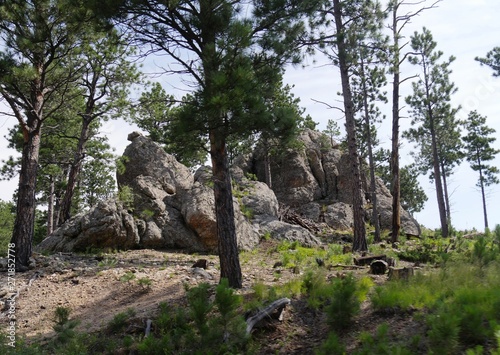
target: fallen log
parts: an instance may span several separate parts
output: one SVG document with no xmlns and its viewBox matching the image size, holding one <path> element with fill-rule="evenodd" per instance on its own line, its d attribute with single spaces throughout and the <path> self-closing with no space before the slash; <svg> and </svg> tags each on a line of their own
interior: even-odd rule
<svg viewBox="0 0 500 355">
<path fill-rule="evenodd" d="M 282 298 L 273 302 L 264 309 L 259 312 L 255 315 L 247 319 L 246 324 L 247 322 L 246 334 L 250 334 L 254 326 L 258 323 L 265 318 L 270 317 L 275 311 L 279 311 L 279 320 L 282 320 L 282 315 L 283 309 L 292 301 L 288 298 Z"/>
<path fill-rule="evenodd" d="M 381 255 L 369 256 L 365 256 L 357 258 L 354 258 L 354 264 L 360 266 L 364 266 L 369 265 L 374 261 L 378 260 L 382 260 L 386 262 L 388 261 L 387 259 L 387 255 L 383 254 Z"/>
</svg>

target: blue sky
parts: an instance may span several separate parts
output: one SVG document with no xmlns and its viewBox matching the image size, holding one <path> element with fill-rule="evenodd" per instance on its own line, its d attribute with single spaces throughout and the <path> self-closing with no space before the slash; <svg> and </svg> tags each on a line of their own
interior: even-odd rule
<svg viewBox="0 0 500 355">
<path fill-rule="evenodd" d="M 451 78 L 459 90 L 452 99 L 453 106 L 463 106 L 458 116 L 465 119 L 471 110 L 476 110 L 480 114 L 488 117 L 488 125 L 497 130 L 495 147 L 500 150 L 500 78 L 493 78 L 491 69 L 480 66 L 473 58 L 484 55 L 495 46 L 500 46 L 500 2 L 492 0 L 442 0 L 437 8 L 425 11 L 406 26 L 402 34 L 408 39 L 416 31 L 420 31 L 424 26 L 431 30 L 439 50 L 444 51 L 444 59 L 452 55 L 457 58 L 451 67 L 453 71 Z M 301 99 L 301 104 L 318 124 L 318 129 L 324 129 L 328 119 L 339 119 L 339 125 L 343 124 L 341 113 L 316 102 L 315 100 L 341 106 L 337 93 L 340 85 L 340 79 L 337 68 L 328 65 L 319 58 L 316 64 L 310 57 L 305 63 L 305 67 L 291 68 L 286 72 L 285 81 L 295 86 L 292 92 Z M 455 172 L 451 179 L 451 189 L 452 221 L 455 227 L 461 229 L 482 229 L 484 225 L 480 192 L 476 189 L 477 175 L 469 167 L 465 161 Z M 439 218 L 434 188 L 426 176 L 419 179 L 429 198 L 423 210 L 415 216 L 420 223 L 431 228 L 439 227 Z M 123 121 L 119 120 L 105 123 L 103 131 L 108 137 L 117 154 L 121 154 L 128 143 L 127 134 L 136 129 Z M 489 188 L 488 207 L 490 227 L 500 223 L 500 185 Z M 7 149 L 7 143 L 4 137 L 8 129 L 17 123 L 12 119 L 0 114 L 0 160 L 16 153 Z M 383 145 L 390 148 L 390 103 L 382 109 L 388 118 L 378 127 L 379 139 Z M 12 181 L 0 181 L 0 200 L 10 200 L 17 183 L 17 178 Z M 412 144 L 403 141 L 401 165 L 410 164 L 412 159 L 408 154 L 413 148 Z M 182 85 L 172 81 L 171 77 L 165 77 L 165 89 L 174 95 L 177 87 Z M 403 77 L 417 74 L 417 69 L 408 64 L 402 66 Z M 411 84 L 407 82 L 402 86 L 401 101 L 404 104 L 404 97 L 411 93 Z M 402 131 L 410 127 L 410 118 L 402 118 L 401 127 Z M 154 61 L 160 64 L 168 58 L 159 56 Z M 500 156 L 491 163 L 500 168 Z M 406 117 L 404 108 L 402 115 Z"/>
</svg>

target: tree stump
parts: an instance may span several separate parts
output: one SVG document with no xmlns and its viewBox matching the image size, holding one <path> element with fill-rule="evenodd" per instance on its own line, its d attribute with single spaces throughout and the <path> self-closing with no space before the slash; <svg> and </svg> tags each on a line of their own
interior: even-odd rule
<svg viewBox="0 0 500 355">
<path fill-rule="evenodd" d="M 407 280 L 412 276 L 414 275 L 414 269 L 411 267 L 398 268 L 390 267 L 389 269 L 388 276 L 389 280 Z"/>
</svg>

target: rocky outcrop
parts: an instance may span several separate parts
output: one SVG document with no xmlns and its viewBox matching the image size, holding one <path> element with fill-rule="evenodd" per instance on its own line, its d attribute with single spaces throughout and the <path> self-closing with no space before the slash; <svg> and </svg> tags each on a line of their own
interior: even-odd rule
<svg viewBox="0 0 500 355">
<path fill-rule="evenodd" d="M 85 250 L 91 248 L 108 248 L 119 249 L 142 248 L 179 248 L 191 251 L 204 252 L 216 252 L 218 247 L 214 202 L 210 167 L 201 167 L 194 175 L 171 155 L 167 154 L 159 145 L 138 133 L 134 133 L 128 136 L 131 143 L 126 149 L 121 160 L 123 167 L 117 175 L 117 179 L 120 191 L 117 198 L 102 202 L 87 213 L 75 216 L 39 244 L 38 250 L 59 251 Z M 307 230 L 301 227 L 278 221 L 278 201 L 273 191 L 264 183 L 247 179 L 243 174 L 237 176 L 235 169 L 235 190 L 234 205 L 238 247 L 242 250 L 252 249 L 258 244 L 262 235 L 269 231 L 275 239 L 295 240 L 306 245 L 317 245 L 320 241 Z"/>
<path fill-rule="evenodd" d="M 303 148 L 286 151 L 270 157 L 270 165 L 272 187 L 279 202 L 292 207 L 303 216 L 319 223 L 323 222 L 336 229 L 351 230 L 353 223 L 352 198 L 352 185 L 350 161 L 349 155 L 340 149 L 339 145 L 332 141 L 325 135 L 316 131 L 306 130 L 298 136 Z M 253 154 L 243 159 L 237 160 L 236 164 L 242 170 L 241 174 L 255 174 L 260 181 L 265 181 L 265 157 L 266 153 L 260 146 Z M 382 228 L 390 229 L 392 221 L 392 196 L 381 180 L 378 180 L 376 189 Z M 406 234 L 416 236 L 420 235 L 420 228 L 418 223 L 409 213 L 402 209 L 401 216 L 402 229 Z M 364 201 L 367 220 L 369 220 L 372 212 L 370 201 Z M 368 190 L 369 183 L 368 174 L 365 174 L 363 184 L 365 194 Z"/>
<path fill-rule="evenodd" d="M 117 198 L 102 202 L 86 213 L 74 217 L 58 229 L 38 246 L 38 250 L 61 251 L 81 251 L 91 248 L 129 249 L 134 248 L 176 248 L 200 252 L 217 252 L 218 246 L 211 168 L 203 166 L 193 174 L 190 170 L 164 151 L 162 147 L 138 133 L 133 133 L 128 136 L 131 143 L 126 149 L 121 160 L 123 167 L 116 175 L 120 191 Z M 337 230 L 352 230 L 353 220 L 349 156 L 325 135 L 308 129 L 299 136 L 302 148 L 282 152 L 278 155 L 264 160 L 265 152 L 259 147 L 253 154 L 238 157 L 232 167 L 234 205 L 238 247 L 242 250 L 253 249 L 264 235 L 280 240 L 297 241 L 304 245 L 319 245 L 320 241 L 310 230 L 320 231 L 296 219 L 280 219 L 280 204 L 319 226 L 323 224 Z M 378 181 L 377 190 L 382 228 L 390 228 L 392 212 L 391 207 L 392 197 L 382 182 Z M 402 210 L 401 219 L 404 232 L 411 235 L 420 235 L 419 225 L 406 211 Z M 272 180 L 272 189 L 265 183 L 266 171 L 265 161 L 269 161 Z M 371 203 L 364 201 L 368 221 L 371 214 Z M 370 186 L 366 177 L 363 186 Z"/>
</svg>

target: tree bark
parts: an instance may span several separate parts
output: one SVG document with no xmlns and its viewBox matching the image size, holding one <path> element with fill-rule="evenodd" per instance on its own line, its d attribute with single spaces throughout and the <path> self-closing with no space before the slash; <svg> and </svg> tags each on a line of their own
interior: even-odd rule
<svg viewBox="0 0 500 355">
<path fill-rule="evenodd" d="M 29 260 L 32 254 L 32 246 L 34 234 L 36 200 L 35 196 L 40 144 L 41 138 L 41 122 L 35 119 L 33 128 L 23 127 L 24 139 L 19 180 L 19 185 L 16 215 L 12 237 L 10 242 L 15 244 L 15 257 L 16 271 L 26 271 L 28 268 Z"/>
<path fill-rule="evenodd" d="M 442 161 L 441 164 L 441 168 L 443 183 L 443 191 L 445 203 L 446 213 L 446 215 L 448 226 L 451 226 L 451 210 L 449 198 L 448 187 L 447 180 L 444 163 Z"/>
<path fill-rule="evenodd" d="M 400 218 L 400 207 L 401 203 L 400 198 L 399 144 L 399 100 L 400 76 L 399 35 L 397 25 L 398 24 L 397 13 L 398 6 L 395 4 L 393 11 L 393 29 L 394 52 L 393 65 L 393 82 L 392 105 L 392 147 L 390 164 L 392 180 L 391 183 L 392 205 L 392 229 L 391 242 L 394 243 L 398 241 L 401 223 Z"/>
<path fill-rule="evenodd" d="M 54 178 L 51 174 L 50 179 L 48 204 L 47 217 L 47 236 L 51 234 L 53 234 L 52 233 L 54 229 L 54 214 L 55 196 L 54 198 L 55 190 L 55 183 Z"/>
<path fill-rule="evenodd" d="M 220 264 L 221 274 L 221 278 L 227 278 L 231 288 L 242 288 L 242 274 L 239 259 L 234 212 L 232 189 L 227 156 L 225 138 L 216 130 L 212 130 L 209 135 L 211 147 L 210 153 L 211 157 L 214 186 L 215 206 Z"/>
<path fill-rule="evenodd" d="M 434 120 L 432 112 L 432 108 L 428 108 L 428 113 L 430 117 L 430 123 L 431 143 L 433 159 L 434 178 L 440 218 L 442 238 L 448 238 L 448 225 L 445 202 L 444 198 L 440 166 L 439 165 L 439 159 L 437 145 L 436 134 L 434 124 Z"/>
<path fill-rule="evenodd" d="M 374 241 L 379 242 L 381 241 L 380 220 L 378 210 L 378 204 L 376 190 L 375 165 L 373 155 L 373 146 L 371 134 L 371 127 L 369 115 L 366 81 L 363 81 L 363 95 L 364 117 L 368 154 L 369 163 L 370 179 L 370 189 L 372 206 L 372 223 L 375 228 Z M 361 58 L 361 69 L 362 77 L 365 77 L 364 65 L 363 58 Z"/>
<path fill-rule="evenodd" d="M 62 224 L 71 218 L 71 210 L 74 193 L 81 170 L 83 161 L 85 156 L 85 147 L 89 137 L 90 124 L 92 121 L 92 116 L 88 115 L 83 115 L 82 122 L 82 126 L 78 143 L 70 169 L 68 177 L 67 185 L 61 205 L 59 224 Z"/>
<path fill-rule="evenodd" d="M 339 66 L 341 77 L 344 102 L 348 148 L 351 163 L 352 181 L 353 208 L 354 228 L 353 251 L 368 251 L 366 236 L 366 232 L 364 220 L 364 215 L 362 189 L 362 184 L 355 131 L 356 129 L 352 96 L 349 80 L 349 74 L 347 58 L 348 56 L 344 36 L 344 26 L 342 22 L 342 13 L 340 0 L 333 0 L 334 8 L 334 13 L 337 35 L 337 43 Z"/>
<path fill-rule="evenodd" d="M 264 159 L 264 174 L 265 182 L 271 190 L 272 188 L 272 174 L 271 170 L 270 151 L 269 142 L 268 138 L 263 137 L 262 143 L 263 141 Z"/>
<path fill-rule="evenodd" d="M 489 228 L 488 221 L 487 212 L 486 201 L 484 183 L 483 172 L 481 166 L 481 160 L 479 157 L 478 160 L 479 171 L 480 179 L 479 178 L 481 192 L 482 198 L 483 210 L 484 220 L 485 230 Z"/>
</svg>

